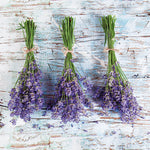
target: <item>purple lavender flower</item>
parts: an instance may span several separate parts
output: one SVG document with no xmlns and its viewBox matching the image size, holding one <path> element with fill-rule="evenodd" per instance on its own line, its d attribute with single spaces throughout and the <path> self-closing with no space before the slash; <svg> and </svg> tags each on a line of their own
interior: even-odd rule
<svg viewBox="0 0 150 150">
<path fill-rule="evenodd" d="M 47 128 L 51 128 L 55 126 L 50 124 L 46 123 L 48 124 L 46 124 Z"/>
<path fill-rule="evenodd" d="M 39 126 L 39 124 L 34 124 L 33 123 L 32 128 L 38 128 Z"/>
<path fill-rule="evenodd" d="M 55 106 L 52 109 L 53 112 L 52 117 L 54 118 L 58 118 L 56 117 L 61 116 L 61 120 L 65 123 L 69 122 L 67 121 L 79 122 L 79 119 L 80 115 L 86 115 L 86 112 L 84 108 L 84 105 L 91 108 L 93 107 L 91 102 L 86 98 L 84 90 L 82 88 L 80 83 L 81 83 L 74 73 L 69 69 L 64 71 L 64 74 L 60 79 L 57 85 L 56 90 L 56 94 L 55 92 L 57 102 Z M 87 86 L 89 87 L 90 86 L 86 84 L 86 86 Z M 70 80 L 67 79 L 71 78 L 70 79 Z"/>
<path fill-rule="evenodd" d="M 16 125 L 16 120 L 14 119 L 13 118 L 10 122 L 14 125 Z"/>
<path fill-rule="evenodd" d="M 106 82 L 105 88 L 101 91 L 98 89 L 95 95 L 95 98 L 99 98 L 102 99 L 102 103 L 101 105 L 104 110 L 108 110 L 106 109 L 113 110 L 119 110 L 119 111 L 121 115 L 121 120 L 128 123 L 133 122 L 140 114 L 141 109 L 142 109 L 138 104 L 135 97 L 133 95 L 133 90 L 131 86 L 128 81 L 123 81 L 119 73 L 116 72 L 115 66 L 111 67 L 113 68 L 112 71 L 105 76 Z M 116 62 L 115 65 L 118 65 Z"/>
<path fill-rule="evenodd" d="M 31 117 L 29 116 L 36 110 L 38 110 L 42 108 L 43 102 L 41 87 L 40 78 L 41 80 L 41 72 L 38 67 L 35 60 L 30 63 L 28 68 L 25 67 L 23 68 L 21 73 L 20 74 L 19 79 L 15 88 L 12 88 L 10 95 L 11 99 L 8 104 L 8 107 L 11 112 L 11 116 L 13 117 L 18 116 L 25 121 L 30 121 Z M 11 121 L 14 125 L 15 123 L 15 119 L 12 119 Z"/>
<path fill-rule="evenodd" d="M 1 122 L 0 123 L 0 128 L 4 126 L 5 124 Z"/>
</svg>

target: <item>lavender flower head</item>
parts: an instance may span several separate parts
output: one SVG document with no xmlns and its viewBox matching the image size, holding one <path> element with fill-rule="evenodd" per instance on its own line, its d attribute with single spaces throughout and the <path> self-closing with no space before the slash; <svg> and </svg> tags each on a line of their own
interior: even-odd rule
<svg viewBox="0 0 150 150">
<path fill-rule="evenodd" d="M 113 67 L 112 66 L 112 71 L 106 75 L 105 76 L 105 81 L 106 79 L 105 85 L 105 89 L 104 87 L 103 91 L 99 90 L 96 92 L 95 97 L 98 98 L 102 98 L 102 100 L 101 105 L 104 110 L 118 110 L 120 113 L 122 122 L 131 123 L 140 116 L 140 112 L 142 108 L 139 106 L 137 102 L 135 97 L 133 95 L 133 90 L 131 86 L 128 81 L 123 80 L 118 72 L 116 72 L 115 66 L 119 65 L 117 61 Z"/>
<path fill-rule="evenodd" d="M 81 77 L 77 74 L 73 73 L 71 69 L 67 69 L 69 70 L 65 70 L 63 75 L 60 79 L 57 85 L 55 94 L 57 103 L 56 104 L 52 109 L 52 117 L 54 118 L 58 118 L 56 117 L 61 116 L 61 120 L 65 123 L 69 122 L 67 121 L 79 122 L 80 118 L 80 115 L 86 115 L 86 111 L 84 107 L 85 106 L 92 108 L 93 106 L 91 102 L 86 98 L 85 94 L 86 90 L 80 85 L 83 84 L 89 89 L 87 90 L 91 89 L 91 84 L 87 83 L 87 82 L 86 78 L 79 78 Z"/>
<path fill-rule="evenodd" d="M 10 94 L 11 98 L 11 99 L 8 104 L 8 107 L 11 112 L 11 117 L 20 116 L 20 118 L 24 120 L 25 121 L 30 121 L 30 115 L 36 110 L 42 109 L 41 108 L 43 104 L 42 93 L 40 80 L 41 78 L 41 72 L 38 67 L 35 60 L 29 64 L 29 68 L 23 68 L 21 73 L 20 74 L 18 83 L 14 89 L 13 87 Z M 16 123 L 15 119 L 14 118 L 11 122 L 14 124 Z"/>
</svg>

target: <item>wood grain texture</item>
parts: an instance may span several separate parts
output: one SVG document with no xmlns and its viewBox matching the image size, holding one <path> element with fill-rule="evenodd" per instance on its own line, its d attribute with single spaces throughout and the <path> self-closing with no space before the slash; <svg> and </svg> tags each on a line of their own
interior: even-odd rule
<svg viewBox="0 0 150 150">
<path fill-rule="evenodd" d="M 1 17 L 0 29 L 0 99 L 3 99 L 3 107 L 0 107 L 4 117 L 3 121 L 6 125 L 0 130 L 0 149 L 5 150 L 9 149 L 16 150 L 104 150 L 123 150 L 127 149 L 138 150 L 146 150 L 150 149 L 150 65 L 150 0 L 61 0 L 6 0 L 0 3 L 0 19 Z M 24 40 L 21 31 L 16 31 L 19 22 L 23 21 L 27 17 L 32 17 L 37 25 L 37 31 L 35 37 L 35 45 L 39 46 L 39 53 L 35 54 L 38 63 L 43 73 L 43 88 L 45 101 L 51 101 L 54 93 L 54 87 L 61 74 L 64 61 L 64 57 L 61 51 L 63 44 L 60 32 L 54 21 L 60 25 L 61 21 L 64 16 L 72 16 L 76 18 L 75 35 L 77 45 L 74 49 L 76 57 L 75 65 L 82 75 L 86 75 L 96 86 L 103 85 L 104 81 L 101 77 L 106 73 L 106 68 L 102 67 L 96 58 L 103 60 L 107 65 L 107 54 L 103 52 L 104 44 L 104 34 L 99 22 L 99 17 L 110 14 L 116 15 L 117 19 L 116 26 L 116 42 L 115 47 L 121 51 L 116 54 L 119 61 L 134 89 L 134 93 L 137 98 L 138 103 L 143 107 L 143 113 L 144 119 L 139 118 L 134 124 L 123 124 L 120 120 L 118 113 L 111 111 L 109 116 L 101 116 L 102 110 L 95 104 L 94 111 L 88 111 L 88 117 L 83 117 L 79 124 L 71 123 L 63 124 L 58 120 L 52 120 L 50 111 L 45 116 L 41 116 L 45 110 L 34 113 L 30 122 L 26 124 L 19 119 L 16 127 L 12 126 L 9 122 L 9 112 L 6 106 L 10 98 L 9 93 L 15 82 L 19 71 L 24 64 L 25 56 L 21 49 L 24 45 Z"/>
</svg>

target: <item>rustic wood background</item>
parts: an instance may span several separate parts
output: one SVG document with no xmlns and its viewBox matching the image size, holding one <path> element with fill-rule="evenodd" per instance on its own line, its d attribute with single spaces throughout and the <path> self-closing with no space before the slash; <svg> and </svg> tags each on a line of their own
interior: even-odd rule
<svg viewBox="0 0 150 150">
<path fill-rule="evenodd" d="M 150 149 L 150 65 L 150 0 L 1 0 L 0 5 L 0 93 L 0 98 L 3 102 L 3 106 L 0 106 L 0 110 L 3 114 L 3 121 L 6 125 L 0 131 L 0 149 L 5 150 L 9 149 L 14 150 L 101 150 L 146 150 Z M 40 111 L 33 114 L 31 122 L 25 123 L 21 120 L 18 121 L 16 126 L 12 126 L 9 122 L 10 121 L 9 112 L 6 106 L 10 98 L 9 93 L 14 84 L 18 74 L 24 64 L 25 56 L 20 48 L 25 47 L 22 31 L 16 31 L 18 23 L 26 19 L 26 17 L 32 17 L 37 25 L 37 30 L 34 44 L 39 46 L 39 53 L 36 55 L 37 61 L 44 75 L 43 82 L 44 97 L 47 102 L 51 100 L 54 92 L 54 86 L 61 74 L 64 58 L 61 49 L 63 45 L 61 36 L 57 24 L 61 25 L 61 21 L 64 16 L 73 16 L 76 20 L 75 34 L 76 42 L 75 52 L 76 58 L 75 64 L 82 74 L 87 76 L 96 86 L 103 85 L 102 76 L 105 74 L 106 70 L 97 59 L 103 60 L 107 65 L 107 54 L 103 52 L 104 44 L 104 34 L 99 22 L 99 17 L 110 14 L 116 15 L 117 19 L 116 26 L 116 42 L 115 47 L 121 51 L 117 55 L 120 63 L 134 89 L 134 92 L 138 102 L 143 108 L 142 114 L 145 119 L 139 119 L 133 124 L 122 124 L 117 113 L 113 112 L 108 116 L 101 116 L 101 109 L 95 103 L 95 111 L 89 113 L 88 117 L 81 118 L 80 124 L 72 123 L 64 124 L 59 120 L 51 120 L 51 113 L 49 112 L 43 117 L 44 111 Z"/>
</svg>

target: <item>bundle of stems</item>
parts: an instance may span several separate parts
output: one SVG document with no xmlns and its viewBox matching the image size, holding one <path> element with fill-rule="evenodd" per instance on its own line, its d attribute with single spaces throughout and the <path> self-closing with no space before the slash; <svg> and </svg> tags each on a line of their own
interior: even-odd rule
<svg viewBox="0 0 150 150">
<path fill-rule="evenodd" d="M 132 122 L 139 116 L 140 116 L 141 107 L 138 104 L 133 94 L 133 90 L 126 76 L 122 70 L 118 61 L 117 60 L 115 53 L 114 45 L 115 41 L 115 24 L 116 20 L 115 16 L 107 15 L 109 16 L 104 16 L 100 21 L 100 22 L 105 34 L 105 45 L 109 46 L 108 47 L 108 68 L 107 73 L 104 77 L 106 81 L 103 90 L 98 90 L 96 93 L 96 97 L 98 98 L 102 98 L 102 107 L 104 110 L 109 109 L 117 110 L 120 112 L 121 116 L 121 120 L 128 123 Z"/>
<path fill-rule="evenodd" d="M 10 115 L 14 118 L 11 120 L 12 124 L 14 124 L 15 126 L 17 117 L 18 116 L 25 121 L 29 121 L 31 119 L 30 115 L 36 110 L 38 110 L 42 107 L 43 101 L 42 97 L 41 84 L 40 80 L 41 78 L 41 72 L 37 64 L 35 59 L 33 50 L 34 46 L 33 41 L 34 43 L 34 37 L 36 29 L 36 26 L 33 20 L 28 19 L 24 22 L 19 24 L 20 26 L 20 28 L 16 30 L 23 30 L 23 35 L 25 40 L 26 48 L 26 58 L 24 66 L 21 72 L 19 72 L 19 76 L 16 82 L 14 87 L 12 89 L 10 94 L 11 98 L 11 99 L 8 104 L 8 108 L 10 109 L 11 113 Z"/>
<path fill-rule="evenodd" d="M 56 87 L 56 94 L 55 92 L 56 98 L 56 105 L 52 108 L 53 114 L 53 118 L 58 118 L 56 117 L 61 116 L 61 120 L 65 123 L 69 122 L 67 121 L 79 122 L 80 115 L 85 115 L 86 113 L 84 106 L 92 107 L 92 106 L 91 102 L 87 99 L 85 94 L 86 90 L 87 89 L 91 89 L 91 84 L 87 81 L 85 77 L 81 77 L 81 76 L 76 68 L 75 68 L 72 57 L 72 48 L 75 42 L 74 30 L 75 24 L 75 20 L 71 17 L 65 17 L 62 21 L 62 28 L 60 28 L 61 33 L 63 40 L 64 47 L 66 48 L 68 52 L 67 52 L 64 63 L 64 66 L 61 78 L 60 78 Z"/>
</svg>

